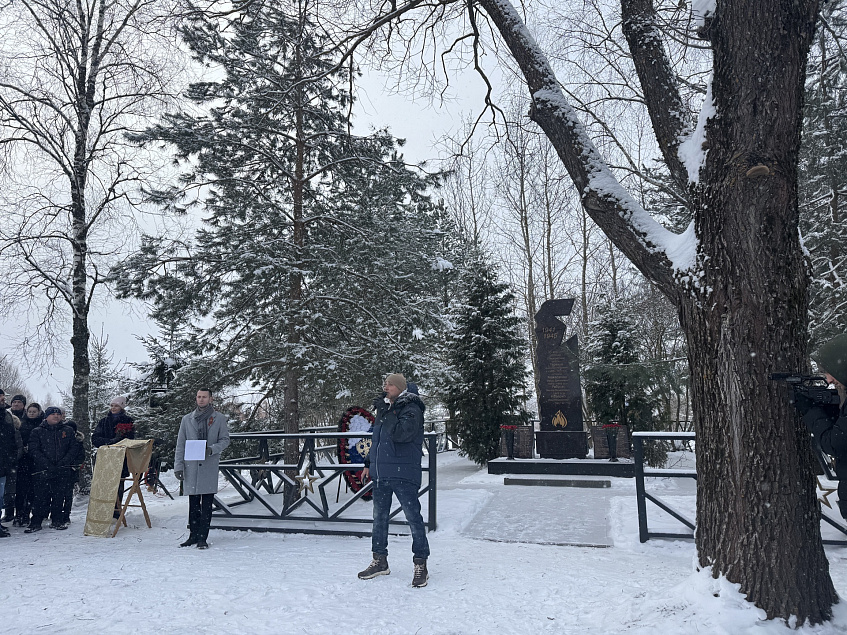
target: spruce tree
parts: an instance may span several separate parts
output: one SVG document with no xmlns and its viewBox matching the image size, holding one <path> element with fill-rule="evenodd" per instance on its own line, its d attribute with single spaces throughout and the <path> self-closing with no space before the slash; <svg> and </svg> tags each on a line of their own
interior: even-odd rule
<svg viewBox="0 0 847 635">
<path fill-rule="evenodd" d="M 628 426 L 631 431 L 661 430 L 667 427 L 667 421 L 659 416 L 660 406 L 657 396 L 655 372 L 651 366 L 643 362 L 638 342 L 637 322 L 635 316 L 630 314 L 624 302 L 611 302 L 598 308 L 598 317 L 590 324 L 586 348 L 588 359 L 585 367 L 583 383 L 588 407 L 594 418 L 601 424 L 608 424 L 613 421 Z M 661 443 L 650 443 L 645 448 L 645 458 L 651 466 L 664 463 L 668 447 Z"/>
<path fill-rule="evenodd" d="M 811 268 L 812 279 L 809 288 L 810 335 L 813 348 L 836 335 L 847 331 L 847 260 L 844 246 L 847 242 L 847 121 L 847 56 L 844 51 L 847 44 L 847 1 L 835 0 L 822 5 L 821 18 L 826 27 L 818 29 L 815 41 L 810 50 L 806 83 L 803 133 L 798 176 L 800 200 L 800 227 Z"/>
<path fill-rule="evenodd" d="M 449 356 L 453 370 L 454 380 L 447 393 L 446 406 L 451 413 L 450 428 L 460 438 L 461 454 L 482 465 L 499 455 L 500 425 L 520 425 L 529 421 L 530 415 L 525 409 L 528 372 L 525 359 L 527 343 L 522 335 L 522 320 L 515 315 L 515 297 L 507 285 L 498 281 L 495 268 L 478 256 L 464 275 L 464 301 L 456 307 Z"/>
</svg>

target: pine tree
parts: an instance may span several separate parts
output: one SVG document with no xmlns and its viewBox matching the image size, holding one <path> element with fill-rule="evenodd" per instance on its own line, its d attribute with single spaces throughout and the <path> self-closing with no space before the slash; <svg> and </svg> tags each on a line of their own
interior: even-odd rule
<svg viewBox="0 0 847 635">
<path fill-rule="evenodd" d="M 246 382 L 285 404 L 285 430 L 296 433 L 304 409 L 361 403 L 372 396 L 385 372 L 400 371 L 420 381 L 437 351 L 442 327 L 442 281 L 436 263 L 450 256 L 453 229 L 442 207 L 429 198 L 441 178 L 407 168 L 400 152 L 401 143 L 383 130 L 357 137 L 350 129 L 350 70 L 337 68 L 329 42 L 306 4 L 246 3 L 223 15 L 197 14 L 182 35 L 199 61 L 219 67 L 223 78 L 191 85 L 189 94 L 201 111 L 175 113 L 135 140 L 141 143 L 165 142 L 173 146 L 185 171 L 178 186 L 151 193 L 151 198 L 177 212 L 194 203 L 204 211 L 205 222 L 190 245 L 147 236 L 141 250 L 116 271 L 120 294 L 141 296 L 156 303 L 154 316 L 167 322 L 203 317 L 203 327 L 192 327 L 189 348 L 215 376 L 209 383 L 223 386 Z M 191 201 L 188 192 L 202 192 Z"/>
<path fill-rule="evenodd" d="M 448 391 L 446 405 L 451 414 L 451 420 L 448 424 L 460 439 L 461 453 L 481 465 L 499 455 L 500 425 L 518 425 L 528 422 L 530 415 L 524 410 L 528 375 L 525 356 L 528 344 L 522 336 L 522 321 L 514 313 L 515 298 L 508 286 L 498 281 L 495 268 L 478 256 L 471 264 L 464 276 L 465 300 L 456 307 L 449 357 L 456 380 Z"/>
</svg>

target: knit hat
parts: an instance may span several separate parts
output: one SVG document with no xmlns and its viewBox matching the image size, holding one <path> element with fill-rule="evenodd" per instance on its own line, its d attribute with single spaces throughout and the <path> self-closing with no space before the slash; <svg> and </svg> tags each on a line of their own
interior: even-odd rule
<svg viewBox="0 0 847 635">
<path fill-rule="evenodd" d="M 407 382 L 405 378 L 402 374 L 398 373 L 394 373 L 385 378 L 385 383 L 391 384 L 403 391 L 407 390 Z"/>
<path fill-rule="evenodd" d="M 125 396 L 115 396 L 110 400 L 110 405 L 118 405 L 122 408 L 125 408 L 127 401 Z"/>
<path fill-rule="evenodd" d="M 847 385 L 847 334 L 842 334 L 826 342 L 816 351 L 811 356 L 823 370 L 831 375 L 843 385 Z"/>
<path fill-rule="evenodd" d="M 62 415 L 63 414 L 62 409 L 56 406 L 52 406 L 47 408 L 44 412 L 45 418 L 50 415 L 53 414 L 58 414 Z"/>
<path fill-rule="evenodd" d="M 21 394 L 17 394 L 12 397 L 11 402 L 17 401 L 21 401 L 26 407 L 27 401 L 27 400 L 25 396 Z"/>
</svg>

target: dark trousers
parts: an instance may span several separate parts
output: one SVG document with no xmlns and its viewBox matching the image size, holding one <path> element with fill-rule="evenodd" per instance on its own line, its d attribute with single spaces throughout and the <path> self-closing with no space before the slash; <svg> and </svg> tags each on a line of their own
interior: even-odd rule
<svg viewBox="0 0 847 635">
<path fill-rule="evenodd" d="M 17 482 L 15 496 L 15 517 L 20 521 L 28 524 L 34 501 L 34 492 L 32 472 L 32 462 L 30 457 L 25 453 L 18 463 L 17 474 Z"/>
<path fill-rule="evenodd" d="M 396 496 L 399 503 L 410 526 L 412 537 L 412 550 L 414 557 L 427 559 L 430 552 L 418 497 L 418 488 L 416 484 L 398 479 L 380 479 L 374 482 L 373 493 L 373 513 L 372 550 L 373 554 L 387 555 L 389 521 L 392 499 L 392 495 Z"/>
<path fill-rule="evenodd" d="M 205 541 L 208 536 L 211 521 L 212 509 L 212 503 L 214 498 L 214 494 L 203 494 L 199 495 L 189 495 L 189 522 L 190 534 L 199 540 Z"/>
<path fill-rule="evenodd" d="M 36 476 L 34 486 L 35 493 L 34 500 L 34 507 L 31 525 L 40 525 L 49 514 L 53 523 L 60 523 L 69 521 L 70 508 L 73 498 L 74 483 L 72 479 L 59 477 L 48 478 L 44 476 Z"/>
</svg>

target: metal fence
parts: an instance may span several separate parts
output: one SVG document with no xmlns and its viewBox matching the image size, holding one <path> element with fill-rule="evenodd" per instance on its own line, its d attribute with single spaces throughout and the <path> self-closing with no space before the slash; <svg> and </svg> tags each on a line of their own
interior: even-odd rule
<svg viewBox="0 0 847 635">
<path fill-rule="evenodd" d="M 664 440 L 695 441 L 695 432 L 635 432 L 632 436 L 635 464 L 636 489 L 640 542 L 644 543 L 651 538 L 680 539 L 694 539 L 695 521 L 688 518 L 681 512 L 656 496 L 646 491 L 645 478 L 674 478 L 697 479 L 697 470 L 644 468 L 644 443 Z M 647 501 L 651 502 L 677 520 L 691 531 L 682 533 L 654 532 L 650 531 L 647 516 Z M 833 518 L 821 509 L 821 521 L 828 524 L 847 536 L 847 526 L 843 521 Z M 828 462 L 816 442 L 812 444 L 827 477 L 834 480 L 835 476 L 829 467 Z M 823 544 L 847 546 L 847 540 L 822 539 Z"/>
<path fill-rule="evenodd" d="M 696 470 L 644 468 L 644 442 L 665 440 L 692 441 L 696 438 L 694 432 L 633 432 L 632 437 L 635 466 L 636 489 L 640 540 L 643 543 L 652 538 L 689 539 L 694 538 L 695 523 L 661 499 L 646 491 L 645 478 L 650 477 L 675 478 L 686 478 L 697 479 Z M 689 528 L 691 532 L 680 533 L 650 532 L 647 519 L 647 504 L 648 500 Z"/>
<path fill-rule="evenodd" d="M 357 492 L 348 491 L 346 485 L 342 500 L 343 472 L 362 470 L 364 465 L 337 462 L 337 445 L 339 439 L 372 437 L 372 433 L 335 431 L 289 434 L 278 432 L 230 434 L 232 440 L 255 441 L 257 453 L 251 456 L 222 460 L 219 469 L 237 495 L 236 500 L 222 492 L 217 493 L 213 506 L 212 527 L 222 529 L 364 536 L 371 536 L 372 507 L 361 500 L 373 489 L 370 481 Z M 436 461 L 438 433 L 425 433 L 424 453 L 428 460 L 422 468 L 425 477 L 418 495 L 422 503 L 425 525 L 430 532 L 437 528 L 437 474 Z M 275 451 L 274 445 L 280 445 L 287 440 L 296 440 L 300 449 L 297 463 L 285 463 L 283 451 Z M 401 510 L 398 504 L 390 512 L 390 525 L 408 526 L 407 521 L 395 519 Z M 286 500 L 286 484 L 293 494 Z"/>
</svg>

